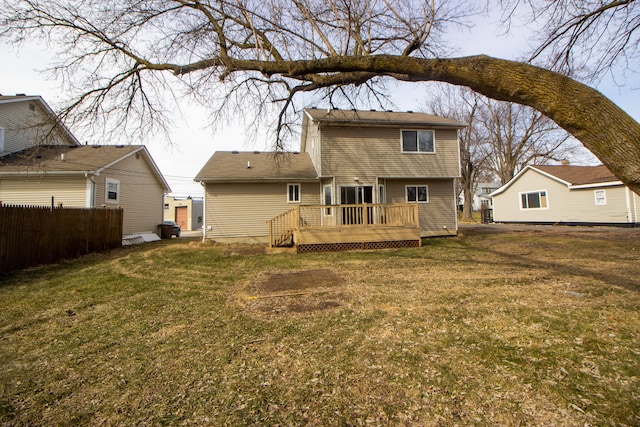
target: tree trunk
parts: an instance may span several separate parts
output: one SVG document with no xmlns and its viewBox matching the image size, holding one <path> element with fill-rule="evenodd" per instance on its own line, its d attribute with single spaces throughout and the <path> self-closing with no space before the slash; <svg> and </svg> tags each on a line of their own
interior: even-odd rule
<svg viewBox="0 0 640 427">
<path fill-rule="evenodd" d="M 464 201 L 463 210 L 463 218 L 470 221 L 472 220 L 473 204 L 473 194 L 470 183 L 466 183 L 463 188 Z"/>
<path fill-rule="evenodd" d="M 291 61 L 258 61 L 232 60 L 224 65 L 230 69 L 251 69 L 261 71 L 267 75 L 280 74 L 291 78 L 323 85 L 346 83 L 362 83 L 363 76 L 388 75 L 403 81 L 440 81 L 468 87 L 481 94 L 494 99 L 514 102 L 530 106 L 546 115 L 584 144 L 607 167 L 636 193 L 640 194 L 640 124 L 598 91 L 563 75 L 533 65 L 484 56 L 474 56 L 446 59 L 427 59 L 386 55 L 357 57 L 342 57 L 338 56 L 315 60 Z"/>
</svg>

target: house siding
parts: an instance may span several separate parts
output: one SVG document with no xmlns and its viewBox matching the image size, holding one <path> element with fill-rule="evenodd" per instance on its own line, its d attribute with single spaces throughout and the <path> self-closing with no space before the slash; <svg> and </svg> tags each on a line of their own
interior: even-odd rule
<svg viewBox="0 0 640 427">
<path fill-rule="evenodd" d="M 109 208 L 121 207 L 123 211 L 123 234 L 130 234 L 148 232 L 158 232 L 158 225 L 163 221 L 164 189 L 153 172 L 152 168 L 147 160 L 146 156 L 140 151 L 107 168 L 94 178 L 96 182 L 96 206 L 103 206 Z M 106 203 L 105 198 L 106 178 L 119 180 L 120 188 L 119 203 Z"/>
<path fill-rule="evenodd" d="M 269 231 L 267 221 L 279 215 L 296 206 L 303 204 L 311 204 L 316 205 L 320 203 L 320 183 L 302 183 L 293 180 L 279 183 L 223 183 L 217 184 L 207 183 L 205 190 L 205 237 L 210 239 L 223 240 L 230 239 L 247 241 L 264 242 L 268 240 Z M 291 183 L 300 183 L 301 187 L 301 203 L 287 203 L 287 185 Z"/>
<path fill-rule="evenodd" d="M 322 176 L 334 176 L 338 185 L 354 182 L 354 177 L 358 177 L 363 185 L 375 185 L 378 177 L 407 177 L 411 176 L 432 177 L 459 177 L 459 157 L 457 129 L 435 129 L 435 153 L 401 153 L 401 128 L 369 127 L 355 127 L 325 126 L 321 128 L 322 138 Z"/>
<path fill-rule="evenodd" d="M 618 224 L 633 222 L 633 212 L 629 212 L 627 200 L 627 193 L 623 185 L 615 186 L 575 189 L 570 190 L 566 185 L 550 178 L 534 170 L 529 169 L 524 173 L 508 188 L 504 192 L 493 197 L 495 222 L 567 223 L 585 223 Z M 524 192 L 531 192 L 545 190 L 547 194 L 548 209 L 520 209 L 520 194 Z M 606 205 L 595 205 L 595 190 L 604 190 L 606 194 Z"/>
<path fill-rule="evenodd" d="M 26 178 L 4 178 L 0 179 L 0 201 L 4 204 L 13 204 L 43 206 L 51 206 L 53 196 L 55 207 L 61 204 L 65 207 L 87 207 L 87 179 L 82 176 L 74 177 L 56 177 L 49 175 L 44 176 L 33 176 Z"/>
<path fill-rule="evenodd" d="M 408 185 L 428 186 L 428 203 L 419 203 L 419 216 L 421 232 L 422 237 L 455 235 L 457 228 L 457 221 L 455 207 L 455 193 L 453 180 L 415 179 L 409 179 L 405 180 L 386 180 L 387 203 L 406 203 L 406 193 L 405 187 Z"/>
<path fill-rule="evenodd" d="M 72 142 L 58 129 L 51 131 L 52 124 L 51 118 L 42 108 L 39 102 L 30 100 L 26 101 L 5 103 L 0 105 L 0 127 L 4 128 L 4 147 L 0 151 L 0 155 L 4 155 L 22 150 L 39 144 L 56 145 L 60 144 L 68 145 Z"/>
</svg>

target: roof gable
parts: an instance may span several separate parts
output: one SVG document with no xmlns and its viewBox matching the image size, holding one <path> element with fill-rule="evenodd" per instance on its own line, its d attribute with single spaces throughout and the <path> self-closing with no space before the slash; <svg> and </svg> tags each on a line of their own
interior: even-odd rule
<svg viewBox="0 0 640 427">
<path fill-rule="evenodd" d="M 0 95 L 0 106 L 4 104 L 10 104 L 22 102 L 36 102 L 41 108 L 45 115 L 49 117 L 51 125 L 51 127 L 58 127 L 68 139 L 71 145 L 81 146 L 80 142 L 63 123 L 59 120 L 58 116 L 49 105 L 45 102 L 43 98 L 37 95 L 33 96 L 20 95 L 12 96 L 4 96 Z"/>
<path fill-rule="evenodd" d="M 195 177 L 195 181 L 252 181 L 282 179 L 299 179 L 304 180 L 317 179 L 317 173 L 312 163 L 308 153 L 256 152 L 235 152 L 216 151 Z"/>
</svg>

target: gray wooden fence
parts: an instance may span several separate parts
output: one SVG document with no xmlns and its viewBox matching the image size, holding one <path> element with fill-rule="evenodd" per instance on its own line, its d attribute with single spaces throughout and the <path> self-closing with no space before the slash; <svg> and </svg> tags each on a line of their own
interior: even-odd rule
<svg viewBox="0 0 640 427">
<path fill-rule="evenodd" d="M 0 209 L 0 274 L 32 266 L 58 262 L 64 259 L 72 259 L 88 253 L 104 251 L 122 246 L 123 216 L 123 209 L 93 209 L 2 205 Z"/>
</svg>

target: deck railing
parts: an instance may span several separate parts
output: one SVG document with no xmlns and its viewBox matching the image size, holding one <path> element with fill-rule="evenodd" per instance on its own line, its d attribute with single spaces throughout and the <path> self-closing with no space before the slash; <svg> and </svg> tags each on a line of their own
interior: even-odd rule
<svg viewBox="0 0 640 427">
<path fill-rule="evenodd" d="M 368 204 L 321 205 L 301 205 L 281 214 L 269 221 L 269 240 L 271 246 L 279 246 L 286 243 L 290 243 L 295 230 L 301 230 L 320 227 L 361 227 L 365 228 L 379 226 L 419 226 L 418 204 Z"/>
</svg>

